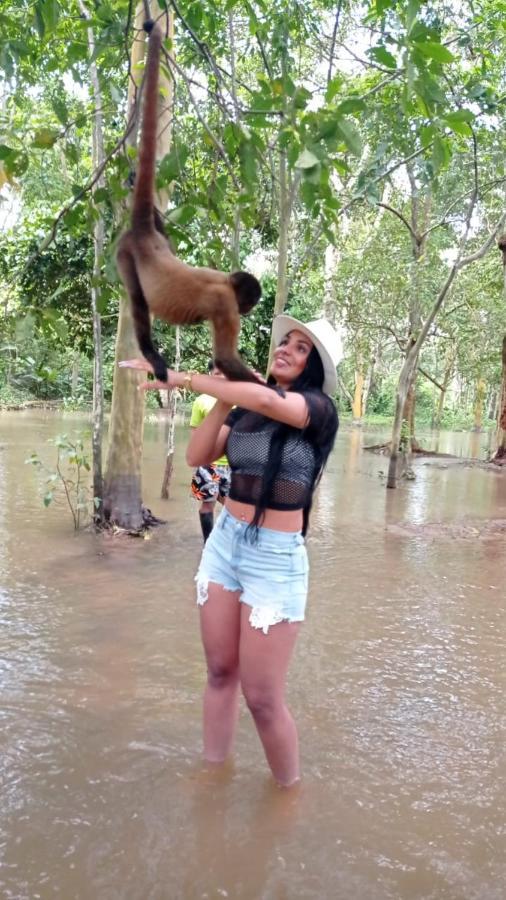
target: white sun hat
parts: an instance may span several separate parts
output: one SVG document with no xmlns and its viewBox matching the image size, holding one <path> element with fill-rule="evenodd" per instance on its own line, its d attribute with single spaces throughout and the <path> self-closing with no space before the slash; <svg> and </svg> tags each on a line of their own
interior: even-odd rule
<svg viewBox="0 0 506 900">
<path fill-rule="evenodd" d="M 336 368 L 343 355 L 341 339 L 330 323 L 324 317 L 307 323 L 303 323 L 288 315 L 280 314 L 274 318 L 272 330 L 274 343 L 276 347 L 290 331 L 296 330 L 306 334 L 314 345 L 321 359 L 324 370 L 324 376 L 323 391 L 332 397 L 337 389 L 337 379 Z"/>
</svg>

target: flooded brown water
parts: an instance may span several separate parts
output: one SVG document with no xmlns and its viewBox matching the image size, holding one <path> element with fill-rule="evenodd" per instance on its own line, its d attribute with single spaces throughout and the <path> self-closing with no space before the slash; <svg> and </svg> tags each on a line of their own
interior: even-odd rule
<svg viewBox="0 0 506 900">
<path fill-rule="evenodd" d="M 506 535 L 506 474 L 439 462 L 417 461 L 417 480 L 389 493 L 384 488 L 385 458 L 361 451 L 362 444 L 378 442 L 378 435 L 343 430 L 317 496 L 309 545 L 312 570 L 309 609 L 289 678 L 290 702 L 300 728 L 304 780 L 298 793 L 273 788 L 249 715 L 242 711 L 234 765 L 214 774 L 200 766 L 200 697 L 205 675 L 193 598 L 193 577 L 201 547 L 196 508 L 188 493 L 189 471 L 182 460 L 186 433 L 180 428 L 172 501 L 157 500 L 164 458 L 163 423 L 145 427 L 145 502 L 169 522 L 148 540 L 75 535 L 63 502 L 44 510 L 36 472 L 23 462 L 35 448 L 51 462 L 46 439 L 59 432 L 83 433 L 87 425 L 78 417 L 19 412 L 0 414 L 0 717 L 0 896 L 7 899 L 194 900 L 198 898 L 386 900 L 502 900 L 506 897 L 505 615 Z M 439 450 L 482 455 L 486 438 L 445 435 Z"/>
</svg>

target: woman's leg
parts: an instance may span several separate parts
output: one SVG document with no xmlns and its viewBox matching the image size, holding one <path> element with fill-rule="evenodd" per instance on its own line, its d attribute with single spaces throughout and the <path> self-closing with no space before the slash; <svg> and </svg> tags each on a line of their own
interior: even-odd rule
<svg viewBox="0 0 506 900">
<path fill-rule="evenodd" d="M 241 604 L 240 673 L 242 690 L 247 704 L 253 716 L 267 759 L 274 777 L 280 785 L 288 786 L 297 781 L 300 775 L 297 732 L 295 724 L 285 702 L 285 685 L 287 671 L 299 630 L 299 623 L 282 622 L 271 626 L 265 635 L 261 629 L 253 628 L 249 622 L 251 608 L 245 604 Z"/>
<path fill-rule="evenodd" d="M 203 726 L 204 734 L 204 758 L 211 762 L 223 762 L 231 751 L 238 714 L 239 684 L 239 644 L 241 605 L 239 601 L 240 592 L 227 590 L 223 586 L 210 582 L 208 586 L 208 594 L 206 602 L 199 607 L 200 611 L 201 634 L 207 665 L 207 683 L 204 695 Z"/>
</svg>

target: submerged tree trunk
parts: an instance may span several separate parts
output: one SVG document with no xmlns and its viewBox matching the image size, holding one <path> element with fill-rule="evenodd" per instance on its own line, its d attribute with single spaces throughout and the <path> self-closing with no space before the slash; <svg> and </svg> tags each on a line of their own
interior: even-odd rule
<svg viewBox="0 0 506 900">
<path fill-rule="evenodd" d="M 390 457 L 387 481 L 387 488 L 396 488 L 397 482 L 399 465 L 401 457 L 405 457 L 407 443 L 409 438 L 405 425 L 403 430 L 404 416 L 406 401 L 411 384 L 415 375 L 418 357 L 418 349 L 414 344 L 406 355 L 397 385 L 395 411 L 392 432 Z"/>
<path fill-rule="evenodd" d="M 112 405 L 109 432 L 109 447 L 104 488 L 104 512 L 108 521 L 135 533 L 141 530 L 145 521 L 142 499 L 141 466 L 143 432 L 144 400 L 143 395 L 135 389 L 144 378 L 143 374 L 131 370 L 118 368 L 118 362 L 122 359 L 138 356 L 139 351 L 134 333 L 130 304 L 125 297 L 120 303 L 115 360 Z M 130 70 L 132 75 L 129 85 L 128 110 L 128 122 L 135 116 L 139 121 L 139 110 L 136 102 L 140 80 L 139 65 L 144 55 L 146 43 L 142 38 L 142 24 L 145 18 L 144 3 L 138 2 L 136 11 Z M 171 148 L 172 82 L 165 77 L 162 66 L 160 81 L 161 92 L 159 99 L 162 111 L 157 146 L 157 158 L 165 154 Z M 152 14 L 171 35 L 172 16 L 170 20 L 167 13 L 161 17 L 159 4 L 152 3 Z M 128 144 L 133 147 L 135 141 L 133 129 Z"/>
</svg>

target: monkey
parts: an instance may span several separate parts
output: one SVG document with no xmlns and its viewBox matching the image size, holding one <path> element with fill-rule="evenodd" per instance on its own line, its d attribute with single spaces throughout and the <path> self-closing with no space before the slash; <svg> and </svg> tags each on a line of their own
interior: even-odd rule
<svg viewBox="0 0 506 900">
<path fill-rule="evenodd" d="M 166 322 L 177 325 L 192 325 L 208 320 L 213 332 L 213 356 L 216 366 L 231 380 L 259 381 L 253 372 L 242 362 L 237 351 L 241 315 L 250 312 L 261 296 L 261 285 L 253 275 L 240 271 L 229 274 L 208 268 L 189 266 L 175 256 L 166 237 L 162 217 L 154 202 L 159 66 L 163 35 L 159 26 L 149 19 L 143 26 L 149 37 L 143 89 L 144 96 L 138 167 L 134 185 L 130 229 L 123 234 L 118 244 L 116 259 L 119 273 L 130 298 L 136 337 L 143 356 L 151 363 L 156 379 L 167 382 L 167 363 L 152 342 L 150 313 Z"/>
</svg>

